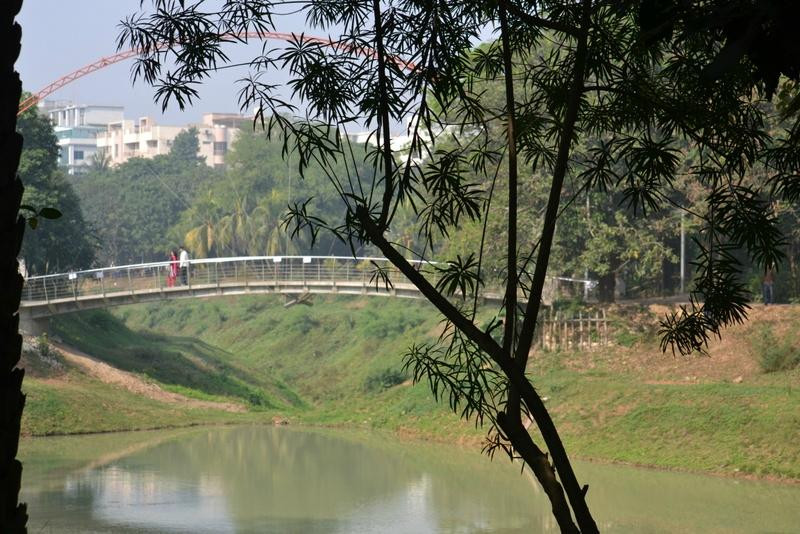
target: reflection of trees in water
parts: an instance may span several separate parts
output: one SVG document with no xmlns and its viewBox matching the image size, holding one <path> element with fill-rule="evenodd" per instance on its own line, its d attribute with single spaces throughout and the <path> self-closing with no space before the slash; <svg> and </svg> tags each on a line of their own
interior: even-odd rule
<svg viewBox="0 0 800 534">
<path fill-rule="evenodd" d="M 240 528 L 285 529 L 301 532 L 336 532 L 373 531 L 373 526 L 385 532 L 409 531 L 422 532 L 438 531 L 503 532 L 525 531 L 550 519 L 547 508 L 532 510 L 528 499 L 532 488 L 524 478 L 508 474 L 476 458 L 426 445 L 402 443 L 318 431 L 256 426 L 208 429 L 140 451 L 97 470 L 76 473 L 67 478 L 64 493 L 52 492 L 39 494 L 36 499 L 53 500 L 41 504 L 59 511 L 72 508 L 76 513 L 67 524 L 89 524 L 99 519 L 114 520 L 109 502 L 121 503 L 118 520 L 155 528 L 164 515 L 141 511 L 145 504 L 173 502 L 176 517 L 184 516 L 189 525 L 198 525 L 199 516 L 187 517 L 187 512 L 210 507 Z M 133 518 L 136 512 L 144 517 Z"/>
<path fill-rule="evenodd" d="M 409 470 L 399 457 L 384 457 L 380 452 L 362 444 L 350 443 L 323 435 L 275 428 L 254 427 L 210 431 L 205 435 L 151 451 L 162 456 L 156 463 L 166 466 L 166 475 L 175 472 L 190 475 L 203 472 L 220 477 L 232 511 L 241 518 L 255 515 L 276 515 L 280 517 L 339 517 L 372 500 L 383 499 L 417 481 L 423 475 L 417 470 Z"/>
<path fill-rule="evenodd" d="M 363 441 L 322 432 L 266 427 L 212 429 L 203 434 L 148 451 L 148 462 L 163 466 L 160 476 L 197 480 L 202 472 L 220 482 L 228 503 L 227 507 L 237 524 L 247 524 L 260 518 L 271 517 L 295 520 L 339 520 L 380 510 L 386 513 L 389 506 L 413 508 L 417 513 L 424 513 L 440 528 L 458 525 L 479 529 L 481 525 L 529 527 L 535 516 L 550 517 L 545 506 L 543 515 L 530 511 L 529 486 L 524 479 L 497 472 L 497 466 L 485 465 L 478 459 L 433 452 L 432 448 L 417 445 L 384 443 L 378 440 Z"/>
<path fill-rule="evenodd" d="M 522 521 L 521 512 L 530 509 L 527 491 L 514 491 L 515 484 L 526 485 L 524 480 L 498 475 L 496 466 L 484 466 L 475 458 L 448 459 L 444 454 L 431 454 L 432 449 L 412 444 L 395 445 L 377 440 L 364 441 L 325 433 L 277 428 L 261 428 L 257 427 L 216 432 L 207 436 L 203 447 L 197 449 L 200 455 L 213 454 L 214 468 L 227 469 L 224 479 L 230 509 L 237 519 L 261 515 L 284 517 L 343 518 L 368 512 L 369 507 L 385 510 L 391 502 L 397 507 L 405 506 L 427 516 L 440 527 L 457 524 L 477 526 L 487 522 L 498 523 Z M 526 513 L 525 524 L 534 519 Z M 550 517 L 546 507 L 544 517 Z"/>
<path fill-rule="evenodd" d="M 106 466 L 76 471 L 25 496 L 32 514 L 31 531 L 35 532 L 46 523 L 51 530 L 90 531 L 94 529 L 126 532 L 120 522 L 161 531 L 167 524 L 223 532 L 219 525 L 229 521 L 230 528 L 258 531 L 315 533 L 390 532 L 557 532 L 557 528 L 539 489 L 506 465 L 501 457 L 492 464 L 452 448 L 377 438 L 353 432 L 264 427 L 198 429 L 142 444 L 123 440 L 121 449 L 132 454 L 122 457 L 107 449 L 103 454 L 114 461 Z M 744 530 L 792 531 L 800 517 L 793 504 L 800 494 L 796 487 L 759 484 L 692 475 L 598 465 L 580 465 L 582 476 L 604 491 L 590 492 L 590 501 L 603 531 L 624 532 L 647 530 L 717 532 Z M 108 437 L 74 438 L 84 448 Z M 659 500 L 649 499 L 654 486 L 659 488 Z"/>
</svg>

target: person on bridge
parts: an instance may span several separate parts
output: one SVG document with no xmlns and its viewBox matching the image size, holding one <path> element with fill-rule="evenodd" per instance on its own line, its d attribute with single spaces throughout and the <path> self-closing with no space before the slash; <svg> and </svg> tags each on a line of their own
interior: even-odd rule
<svg viewBox="0 0 800 534">
<path fill-rule="evenodd" d="M 173 249 L 170 252 L 170 262 L 168 268 L 167 287 L 174 287 L 176 279 L 177 279 L 179 270 L 179 259 L 177 251 Z"/>
<path fill-rule="evenodd" d="M 181 274 L 181 280 L 183 285 L 188 285 L 189 256 L 188 252 L 184 246 L 180 246 L 180 251 L 179 262 Z"/>
</svg>

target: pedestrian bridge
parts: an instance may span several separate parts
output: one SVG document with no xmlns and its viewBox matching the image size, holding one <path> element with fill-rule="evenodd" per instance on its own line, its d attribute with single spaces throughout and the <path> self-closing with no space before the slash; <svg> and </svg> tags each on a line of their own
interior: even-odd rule
<svg viewBox="0 0 800 534">
<path fill-rule="evenodd" d="M 259 256 L 190 260 L 186 285 L 182 284 L 180 274 L 173 287 L 168 284 L 169 261 L 120 266 L 49 275 L 28 277 L 25 282 L 20 307 L 22 321 L 31 321 L 80 310 L 173 299 L 253 294 L 283 294 L 297 303 L 314 294 L 333 294 L 411 298 L 424 298 L 418 289 L 385 258 L 324 256 Z M 435 262 L 409 261 L 435 285 L 439 275 Z M 550 278 L 544 301 L 550 301 L 559 284 L 565 282 L 591 285 L 592 281 Z M 502 288 L 485 288 L 481 295 L 481 301 L 500 305 L 502 301 Z M 385 276 L 378 276 L 379 269 Z"/>
<path fill-rule="evenodd" d="M 262 256 L 190 260 L 186 285 L 182 284 L 180 275 L 171 288 L 168 283 L 170 261 L 138 264 L 32 277 L 27 278 L 23 289 L 20 311 L 22 319 L 38 319 L 79 310 L 172 299 L 252 294 L 280 294 L 295 298 L 313 294 L 336 294 L 422 298 L 421 293 L 385 258 L 361 258 L 326 256 Z M 437 276 L 436 263 L 412 261 L 435 284 Z M 501 302 L 501 295 L 489 292 L 484 295 L 485 299 Z M 385 274 L 385 278 L 377 275 L 378 268 Z"/>
</svg>

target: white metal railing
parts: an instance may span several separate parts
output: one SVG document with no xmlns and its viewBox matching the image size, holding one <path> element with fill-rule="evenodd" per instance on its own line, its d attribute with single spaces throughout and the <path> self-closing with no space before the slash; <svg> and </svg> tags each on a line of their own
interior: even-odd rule
<svg viewBox="0 0 800 534">
<path fill-rule="evenodd" d="M 29 277 L 25 281 L 22 297 L 22 307 L 57 301 L 85 299 L 94 297 L 103 298 L 110 296 L 133 295 L 145 293 L 175 291 L 197 288 L 258 285 L 262 286 L 301 285 L 307 286 L 344 284 L 385 289 L 385 280 L 375 275 L 379 266 L 393 286 L 410 285 L 410 281 L 385 258 L 376 257 L 318 256 L 252 256 L 246 257 L 197 259 L 189 260 L 185 283 L 180 268 L 176 279 L 170 280 L 172 262 L 168 261 L 135 264 Z M 440 274 L 436 267 L 436 262 L 409 260 L 432 284 L 436 284 Z M 483 287 L 483 294 L 502 294 L 502 287 Z M 563 279 L 571 283 L 585 284 L 592 288 L 594 281 Z M 552 276 L 549 281 L 557 287 L 560 279 Z"/>
<path fill-rule="evenodd" d="M 185 282 L 180 269 L 174 281 L 169 278 L 172 262 L 166 261 L 117 266 L 64 273 L 27 277 L 22 296 L 23 304 L 96 296 L 102 297 L 124 293 L 135 294 L 144 292 L 168 290 L 172 287 L 183 288 L 233 285 L 302 283 L 312 285 L 316 283 L 348 283 L 366 286 L 372 284 L 384 288 L 384 280 L 375 276 L 378 265 L 393 285 L 410 283 L 399 271 L 384 258 L 365 257 L 361 258 L 330 256 L 254 256 L 248 257 L 196 259 L 190 260 Z M 437 273 L 434 262 L 410 261 L 435 284 Z"/>
</svg>

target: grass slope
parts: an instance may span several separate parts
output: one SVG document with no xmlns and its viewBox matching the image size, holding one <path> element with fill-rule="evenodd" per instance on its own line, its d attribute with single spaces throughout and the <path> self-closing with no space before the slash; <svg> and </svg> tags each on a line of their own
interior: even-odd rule
<svg viewBox="0 0 800 534">
<path fill-rule="evenodd" d="M 402 428 L 409 432 L 436 433 L 439 437 L 448 438 L 454 434 L 480 436 L 471 426 L 460 421 L 434 403 L 425 385 L 411 386 L 402 372 L 402 356 L 412 341 L 427 339 L 437 330 L 439 319 L 432 307 L 419 301 L 394 299 L 317 298 L 313 306 L 282 307 L 283 301 L 276 297 L 250 297 L 196 301 L 187 306 L 172 302 L 122 308 L 114 312 L 127 328 L 139 332 L 156 332 L 158 336 L 196 339 L 208 346 L 225 348 L 229 364 L 247 369 L 250 376 L 264 380 L 268 377 L 290 387 L 300 400 L 286 411 L 296 419 L 331 424 L 354 424 L 376 427 Z M 387 385 L 382 379 L 392 378 Z"/>
<path fill-rule="evenodd" d="M 412 386 L 402 376 L 402 354 L 411 342 L 432 338 L 440 328 L 435 310 L 423 303 L 398 299 L 317 298 L 313 306 L 283 307 L 280 299 L 255 296 L 139 305 L 73 314 L 52 321 L 55 333 L 79 349 L 192 397 L 242 400 L 266 414 L 277 411 L 299 421 L 387 428 L 442 439 L 479 440 L 482 433 L 433 402 L 425 384 Z M 671 359 L 660 354 L 652 326 L 644 323 L 629 332 L 621 330 L 611 337 L 626 339 L 605 352 L 584 354 L 536 353 L 531 371 L 536 386 L 546 397 L 569 451 L 576 456 L 690 470 L 800 478 L 800 394 L 798 369 L 763 374 L 758 365 L 757 329 L 788 322 L 755 314 L 755 324 L 726 333 L 727 345 L 712 349 L 712 358 Z M 42 384 L 30 390 L 33 403 L 43 402 L 50 385 Z M 798 320 L 800 310 L 785 308 L 783 312 Z M 153 416 L 169 420 L 168 411 Z M 55 401 L 49 409 L 58 412 Z M 99 398 L 88 405 L 99 406 Z"/>
<path fill-rule="evenodd" d="M 253 420 L 253 414 L 235 414 L 216 410 L 188 408 L 156 401 L 111 386 L 71 369 L 57 380 L 26 377 L 24 390 L 27 396 L 25 409 L 23 413 L 22 430 L 24 435 L 50 435 L 148 429 Z"/>
</svg>

